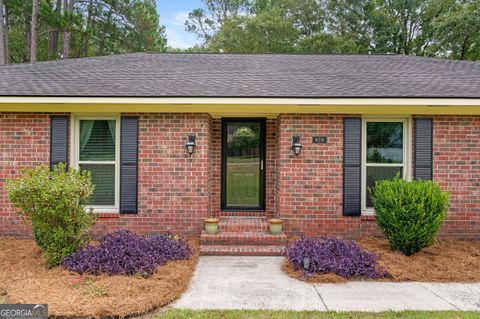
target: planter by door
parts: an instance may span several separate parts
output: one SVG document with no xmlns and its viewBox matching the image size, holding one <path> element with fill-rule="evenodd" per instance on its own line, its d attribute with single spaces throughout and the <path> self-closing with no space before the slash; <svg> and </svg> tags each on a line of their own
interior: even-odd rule
<svg viewBox="0 0 480 319">
<path fill-rule="evenodd" d="M 206 230 L 207 234 L 214 235 L 218 232 L 218 225 L 219 219 L 215 218 L 209 218 L 204 220 L 205 228 L 205 232 Z"/>
<path fill-rule="evenodd" d="M 271 218 L 273 219 L 269 219 L 269 224 L 270 232 L 273 234 L 281 234 L 283 230 L 283 220 L 276 218 Z"/>
</svg>

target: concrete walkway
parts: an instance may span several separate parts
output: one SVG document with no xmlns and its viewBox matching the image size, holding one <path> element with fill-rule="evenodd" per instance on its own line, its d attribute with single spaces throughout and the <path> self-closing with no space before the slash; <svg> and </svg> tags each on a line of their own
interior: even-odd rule
<svg viewBox="0 0 480 319">
<path fill-rule="evenodd" d="M 286 276 L 281 269 L 282 257 L 240 257 L 206 256 L 200 258 L 191 286 L 183 296 L 173 306 L 177 308 L 202 309 L 261 309 L 284 310 L 356 311 L 419 310 L 473 310 L 480 311 L 480 284 L 444 284 L 422 283 L 353 282 L 345 284 L 312 284 L 299 281 Z"/>
</svg>

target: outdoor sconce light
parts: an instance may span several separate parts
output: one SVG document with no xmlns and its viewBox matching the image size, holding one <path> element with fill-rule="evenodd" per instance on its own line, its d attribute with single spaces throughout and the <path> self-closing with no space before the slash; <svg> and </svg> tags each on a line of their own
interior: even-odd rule
<svg viewBox="0 0 480 319">
<path fill-rule="evenodd" d="M 189 135 L 188 137 L 188 141 L 185 146 L 186 146 L 187 151 L 189 155 L 192 155 L 194 151 L 194 149 L 196 145 L 195 141 L 196 137 L 195 135 Z"/>
<path fill-rule="evenodd" d="M 300 136 L 293 136 L 292 139 L 292 147 L 293 153 L 297 156 L 299 155 L 302 148 L 303 147 L 301 143 L 300 142 Z"/>
<path fill-rule="evenodd" d="M 304 257 L 303 261 L 303 265 L 304 269 L 308 270 L 310 267 L 310 258 L 308 257 Z"/>
</svg>

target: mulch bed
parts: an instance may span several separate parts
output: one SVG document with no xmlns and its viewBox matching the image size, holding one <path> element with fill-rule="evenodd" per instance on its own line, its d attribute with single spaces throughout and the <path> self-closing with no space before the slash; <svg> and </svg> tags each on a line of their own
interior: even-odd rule
<svg viewBox="0 0 480 319">
<path fill-rule="evenodd" d="M 438 282 L 480 282 L 480 242 L 471 241 L 449 240 L 438 240 L 431 246 L 411 256 L 406 256 L 399 252 L 390 250 L 387 239 L 377 238 L 370 238 L 357 241 L 360 246 L 368 251 L 375 252 L 379 257 L 378 263 L 390 273 L 392 277 L 378 280 L 376 281 L 392 281 L 396 282 L 405 281 Z M 302 270 L 296 270 L 286 259 L 282 268 L 290 276 L 304 281 L 320 283 L 339 283 L 346 282 L 349 280 L 334 274 L 316 275 L 305 277 Z"/>
<path fill-rule="evenodd" d="M 9 238 L 0 238 L 0 298 L 9 303 L 46 303 L 49 307 L 49 315 L 67 317 L 124 317 L 134 315 L 140 315 L 159 307 L 165 306 L 178 298 L 187 289 L 198 259 L 198 242 L 192 240 L 188 242 L 194 251 L 194 255 L 190 260 L 169 262 L 164 266 L 159 267 L 154 275 L 148 278 L 144 278 L 140 276 L 80 276 L 61 267 L 48 270 L 39 249 L 33 240 L 25 240 Z"/>
</svg>

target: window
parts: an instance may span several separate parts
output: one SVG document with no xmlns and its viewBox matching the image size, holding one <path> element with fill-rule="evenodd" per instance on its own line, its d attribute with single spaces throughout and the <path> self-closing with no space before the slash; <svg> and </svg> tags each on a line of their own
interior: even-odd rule
<svg viewBox="0 0 480 319">
<path fill-rule="evenodd" d="M 117 118 L 96 118 L 80 117 L 75 121 L 74 146 L 75 166 L 83 170 L 90 171 L 91 175 L 92 181 L 95 186 L 94 192 L 90 198 L 89 205 L 95 209 L 99 209 L 102 211 L 118 211 L 119 167 L 118 163 L 119 155 L 119 122 Z"/>
<path fill-rule="evenodd" d="M 369 190 L 370 188 L 374 187 L 376 181 L 393 178 L 398 174 L 403 178 L 409 178 L 409 155 L 408 140 L 409 136 L 408 119 L 364 119 L 363 124 L 362 171 L 362 207 L 364 211 L 369 211 L 373 212 L 373 206 Z"/>
</svg>

